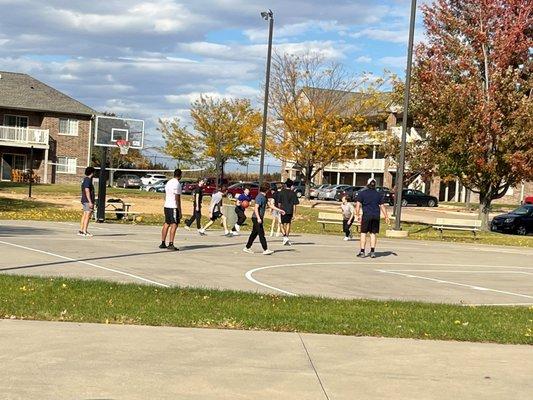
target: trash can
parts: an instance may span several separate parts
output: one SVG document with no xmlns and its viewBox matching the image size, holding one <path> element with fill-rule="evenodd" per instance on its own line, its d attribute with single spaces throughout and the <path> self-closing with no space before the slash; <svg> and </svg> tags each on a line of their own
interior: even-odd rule
<svg viewBox="0 0 533 400">
<path fill-rule="evenodd" d="M 235 211 L 235 205 L 223 205 L 222 208 L 222 213 L 226 216 L 228 229 L 230 230 L 233 228 L 237 221 L 237 215 Z"/>
</svg>

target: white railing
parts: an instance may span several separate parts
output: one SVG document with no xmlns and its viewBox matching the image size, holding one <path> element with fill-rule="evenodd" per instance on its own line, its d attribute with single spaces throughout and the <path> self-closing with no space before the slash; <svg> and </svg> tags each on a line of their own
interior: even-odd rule
<svg viewBox="0 0 533 400">
<path fill-rule="evenodd" d="M 49 130 L 29 128 L 18 127 L 4 126 L 0 126 L 0 143 L 4 142 L 8 142 L 20 144 L 37 145 L 48 145 L 49 141 Z"/>
<path fill-rule="evenodd" d="M 385 165 L 385 159 L 358 159 L 340 163 L 333 163 L 327 166 L 324 170 L 331 171 L 344 171 L 371 172 L 383 172 Z"/>
</svg>

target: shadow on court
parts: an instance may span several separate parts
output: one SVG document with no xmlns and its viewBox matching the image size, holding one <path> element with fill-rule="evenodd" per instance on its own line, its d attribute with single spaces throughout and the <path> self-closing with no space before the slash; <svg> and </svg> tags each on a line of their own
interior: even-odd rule
<svg viewBox="0 0 533 400">
<path fill-rule="evenodd" d="M 376 258 L 386 257 L 391 256 L 397 256 L 399 255 L 395 252 L 391 251 L 386 251 L 382 252 L 376 251 L 375 254 Z"/>
<path fill-rule="evenodd" d="M 97 257 L 88 258 L 72 259 L 43 263 L 26 265 L 14 267 L 4 268 L 0 268 L 0 272 L 34 268 L 51 266 L 55 266 L 79 262 L 86 262 L 102 260 L 118 259 L 123 258 L 141 256 L 149 255 L 153 254 L 170 253 L 169 251 L 165 250 L 161 250 L 157 251 L 151 252 L 133 253 L 125 254 L 111 256 Z"/>
<path fill-rule="evenodd" d="M 0 226 L 0 237 L 13 237 L 29 235 L 49 235 L 53 232 L 50 229 L 36 228 L 21 226 Z"/>
<path fill-rule="evenodd" d="M 56 266 L 78 262 L 86 262 L 126 258 L 130 257 L 143 256 L 166 253 L 171 254 L 178 254 L 184 251 L 191 251 L 204 249 L 237 246 L 242 246 L 242 243 L 233 243 L 229 244 L 215 245 L 211 244 L 186 246 L 180 247 L 180 251 L 176 252 L 171 252 L 167 250 L 161 250 L 150 252 L 144 252 L 132 253 L 109 256 L 86 258 L 64 260 L 52 262 L 25 265 L 21 266 L 4 268 L 0 268 L 0 272 L 7 271 L 12 271 L 42 267 Z M 104 236 L 103 234 L 98 236 Z"/>
</svg>

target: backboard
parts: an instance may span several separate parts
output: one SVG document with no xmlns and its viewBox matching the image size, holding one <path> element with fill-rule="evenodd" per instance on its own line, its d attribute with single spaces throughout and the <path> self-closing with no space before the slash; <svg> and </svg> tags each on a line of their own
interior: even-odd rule
<svg viewBox="0 0 533 400">
<path fill-rule="evenodd" d="M 143 148 L 144 138 L 144 121 L 142 120 L 123 118 L 104 116 L 98 116 L 96 117 L 94 146 L 116 147 L 116 140 L 126 140 L 130 142 L 130 148 L 141 149 Z"/>
</svg>

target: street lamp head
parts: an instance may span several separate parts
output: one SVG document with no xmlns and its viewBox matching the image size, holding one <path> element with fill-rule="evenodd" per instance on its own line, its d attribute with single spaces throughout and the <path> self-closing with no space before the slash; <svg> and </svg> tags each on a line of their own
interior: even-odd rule
<svg viewBox="0 0 533 400">
<path fill-rule="evenodd" d="M 270 10 L 261 12 L 261 17 L 265 20 L 273 19 L 273 14 L 272 10 L 268 9 Z"/>
</svg>

